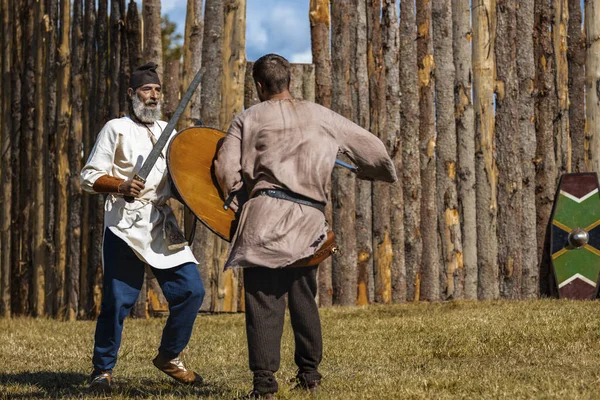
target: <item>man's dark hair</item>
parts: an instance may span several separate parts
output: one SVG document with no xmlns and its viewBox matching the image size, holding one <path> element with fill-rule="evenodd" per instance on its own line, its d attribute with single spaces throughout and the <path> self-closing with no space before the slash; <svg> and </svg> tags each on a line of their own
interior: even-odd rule
<svg viewBox="0 0 600 400">
<path fill-rule="evenodd" d="M 253 79 L 258 82 L 260 82 L 265 91 L 271 94 L 277 94 L 289 89 L 290 81 L 290 64 L 285 58 L 276 54 L 268 54 L 259 58 L 253 65 Z"/>
</svg>

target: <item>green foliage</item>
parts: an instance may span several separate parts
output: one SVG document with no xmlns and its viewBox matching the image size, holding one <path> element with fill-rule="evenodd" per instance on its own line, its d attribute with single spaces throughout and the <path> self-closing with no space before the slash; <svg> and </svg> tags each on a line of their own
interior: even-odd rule
<svg viewBox="0 0 600 400">
<path fill-rule="evenodd" d="M 324 357 L 321 370 L 324 376 L 320 399 L 537 399 L 541 398 L 584 399 L 598 398 L 600 346 L 600 302 L 537 300 L 539 301 L 461 302 L 323 309 Z M 207 385 L 199 388 L 184 387 L 173 383 L 150 364 L 159 344 L 164 319 L 126 321 L 119 361 L 114 371 L 115 392 L 111 399 L 158 398 L 162 399 L 233 398 L 251 390 L 251 375 L 248 369 L 243 314 L 199 315 L 190 345 L 182 357 L 187 366 L 204 376 Z M 0 398 L 88 398 L 85 392 L 87 375 L 91 372 L 91 354 L 95 323 L 91 321 L 61 322 L 45 319 L 0 320 Z M 309 399 L 308 395 L 291 390 L 296 369 L 293 362 L 294 342 L 288 319 L 282 342 L 282 365 L 277 375 L 280 385 L 279 399 Z"/>
<path fill-rule="evenodd" d="M 162 47 L 164 62 L 164 66 L 169 61 L 178 60 L 182 58 L 183 48 L 181 42 L 182 38 L 182 34 L 175 33 L 177 27 L 176 23 L 170 20 L 169 19 L 168 15 L 163 15 L 161 19 L 161 27 Z"/>
</svg>

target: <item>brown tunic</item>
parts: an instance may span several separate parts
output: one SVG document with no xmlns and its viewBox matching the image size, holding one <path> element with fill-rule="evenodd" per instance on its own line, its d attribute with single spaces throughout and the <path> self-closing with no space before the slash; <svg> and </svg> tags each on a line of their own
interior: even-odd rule
<svg viewBox="0 0 600 400">
<path fill-rule="evenodd" d="M 280 100 L 269 100 L 258 104 L 241 113 L 232 123 L 215 162 L 215 171 L 218 182 L 226 197 L 231 193 L 244 187 L 251 199 L 244 203 L 225 268 L 260 266 L 274 268 L 286 266 L 302 258 L 312 255 L 320 247 L 328 228 L 323 213 L 312 207 L 265 196 L 252 197 L 258 190 L 275 188 L 288 190 L 322 203 L 328 203 L 327 191 L 338 152 L 347 155 L 359 169 L 357 177 L 393 182 L 397 180 L 395 168 L 382 142 L 369 132 L 331 110 L 311 102 L 293 99 Z"/>
</svg>

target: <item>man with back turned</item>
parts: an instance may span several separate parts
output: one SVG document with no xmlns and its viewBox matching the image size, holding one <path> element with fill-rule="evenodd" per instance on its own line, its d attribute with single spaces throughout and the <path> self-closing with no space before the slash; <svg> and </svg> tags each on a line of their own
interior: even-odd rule
<svg viewBox="0 0 600 400">
<path fill-rule="evenodd" d="M 315 299 L 317 288 L 317 267 L 289 267 L 294 263 L 315 253 L 324 242 L 328 229 L 323 211 L 328 199 L 327 189 L 338 152 L 346 154 L 358 167 L 357 178 L 397 181 L 395 168 L 382 142 L 368 131 L 330 110 L 309 101 L 294 99 L 289 92 L 290 67 L 286 58 L 269 53 L 256 61 L 253 68 L 253 77 L 261 103 L 249 108 L 234 119 L 215 161 L 215 172 L 224 196 L 250 197 L 244 204 L 232 203 L 239 213 L 239 224 L 232 241 L 226 268 L 243 268 L 249 365 L 254 375 L 250 398 L 272 398 L 278 387 L 274 374 L 280 367 L 280 347 L 287 296 L 295 343 L 295 361 L 297 365 L 297 387 L 314 393 L 322 380 L 318 368 L 322 358 L 322 340 L 319 314 Z"/>
</svg>

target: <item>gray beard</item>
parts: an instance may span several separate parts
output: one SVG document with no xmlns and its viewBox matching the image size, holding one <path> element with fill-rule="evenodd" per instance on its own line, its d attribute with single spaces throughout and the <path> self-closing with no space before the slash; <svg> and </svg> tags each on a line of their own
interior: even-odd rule
<svg viewBox="0 0 600 400">
<path fill-rule="evenodd" d="M 138 120 L 144 123 L 153 123 L 161 117 L 161 104 L 160 100 L 154 108 L 148 107 L 139 99 L 137 95 L 133 95 L 132 98 L 132 102 L 133 110 L 134 114 Z"/>
</svg>

